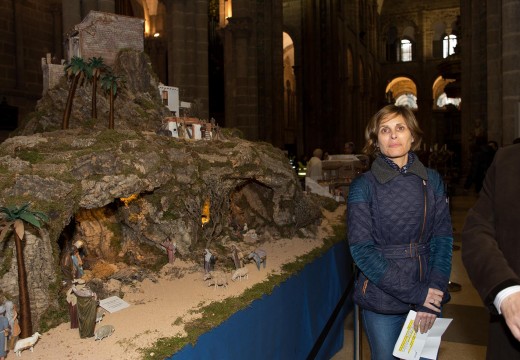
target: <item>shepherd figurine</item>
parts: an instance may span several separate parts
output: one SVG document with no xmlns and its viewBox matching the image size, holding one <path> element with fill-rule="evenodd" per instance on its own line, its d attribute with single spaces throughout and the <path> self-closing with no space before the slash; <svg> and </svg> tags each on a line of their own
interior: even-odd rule
<svg viewBox="0 0 520 360">
<path fill-rule="evenodd" d="M 175 243 L 170 240 L 166 240 L 168 241 L 164 241 L 161 245 L 166 249 L 168 257 L 168 262 L 171 264 L 173 264 L 175 260 L 176 248 L 176 243 Z"/>
</svg>

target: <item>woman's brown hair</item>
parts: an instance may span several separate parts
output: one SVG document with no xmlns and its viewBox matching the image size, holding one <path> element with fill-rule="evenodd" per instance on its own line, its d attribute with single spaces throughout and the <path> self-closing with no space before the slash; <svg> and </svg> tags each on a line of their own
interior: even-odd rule
<svg viewBox="0 0 520 360">
<path fill-rule="evenodd" d="M 413 137 L 414 141 L 410 150 L 414 151 L 420 147 L 422 139 L 423 133 L 419 126 L 414 114 L 407 106 L 387 105 L 378 111 L 370 120 L 365 130 L 365 136 L 366 142 L 362 152 L 370 156 L 376 156 L 379 152 L 379 147 L 377 143 L 378 139 L 378 134 L 382 121 L 389 120 L 397 116 L 402 116 Z"/>
</svg>

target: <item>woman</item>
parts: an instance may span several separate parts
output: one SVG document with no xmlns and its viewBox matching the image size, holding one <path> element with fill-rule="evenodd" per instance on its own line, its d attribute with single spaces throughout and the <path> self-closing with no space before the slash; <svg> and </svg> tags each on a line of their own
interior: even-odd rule
<svg viewBox="0 0 520 360">
<path fill-rule="evenodd" d="M 412 151 L 420 147 L 422 133 L 412 112 L 406 107 L 388 105 L 374 115 L 367 126 L 365 133 L 366 144 L 363 152 L 375 157 L 370 170 L 355 179 L 349 188 L 348 205 L 348 236 L 351 253 L 359 271 L 354 292 L 354 299 L 361 309 L 363 324 L 371 350 L 372 358 L 377 360 L 394 359 L 392 352 L 409 310 L 415 310 L 417 314 L 414 324 L 415 331 L 427 332 L 441 312 L 442 305 L 450 299 L 447 289 L 451 268 L 452 246 L 452 228 L 447 199 L 442 179 L 437 172 L 424 166 Z"/>
<path fill-rule="evenodd" d="M 76 246 L 73 246 L 71 257 L 74 270 L 74 278 L 77 279 L 81 278 L 84 274 L 83 265 L 82 259 L 80 255 L 79 250 Z"/>
<path fill-rule="evenodd" d="M 12 301 L 6 301 L 4 305 L 6 310 L 5 316 L 8 320 L 11 331 L 11 335 L 9 336 L 8 347 L 6 347 L 10 350 L 14 350 L 14 347 L 19 335 L 20 335 L 21 331 L 18 320 L 18 314 L 16 306 Z"/>
</svg>

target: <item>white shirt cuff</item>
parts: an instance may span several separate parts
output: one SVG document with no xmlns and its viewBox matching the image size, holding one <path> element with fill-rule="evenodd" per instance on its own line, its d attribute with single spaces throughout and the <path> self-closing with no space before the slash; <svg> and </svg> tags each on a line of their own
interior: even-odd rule
<svg viewBox="0 0 520 360">
<path fill-rule="evenodd" d="M 493 303 L 497 310 L 500 315 L 502 313 L 500 308 L 502 303 L 504 299 L 511 295 L 515 293 L 520 292 L 520 285 L 516 285 L 504 289 L 497 294 Z"/>
</svg>

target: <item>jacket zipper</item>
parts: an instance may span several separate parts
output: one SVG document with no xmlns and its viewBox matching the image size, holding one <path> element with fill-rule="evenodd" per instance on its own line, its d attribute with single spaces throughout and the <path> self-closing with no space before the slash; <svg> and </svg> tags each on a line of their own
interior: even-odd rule
<svg viewBox="0 0 520 360">
<path fill-rule="evenodd" d="M 423 219 L 421 231 L 418 241 L 417 246 L 421 243 L 422 236 L 424 232 L 426 219 L 427 211 L 427 197 L 426 186 L 426 182 L 427 181 L 423 180 L 423 186 L 424 204 Z M 422 264 L 421 255 L 418 254 L 419 267 L 420 275 L 420 281 L 424 280 L 423 279 L 423 275 Z M 411 248 L 411 243 L 410 246 Z"/>
</svg>

